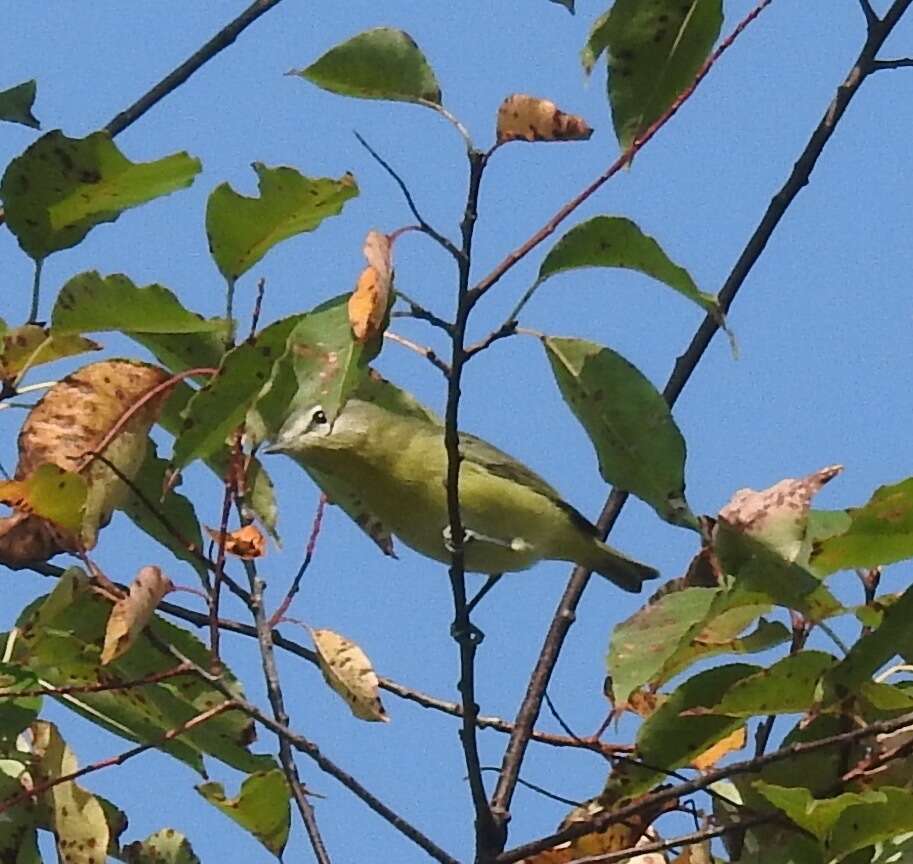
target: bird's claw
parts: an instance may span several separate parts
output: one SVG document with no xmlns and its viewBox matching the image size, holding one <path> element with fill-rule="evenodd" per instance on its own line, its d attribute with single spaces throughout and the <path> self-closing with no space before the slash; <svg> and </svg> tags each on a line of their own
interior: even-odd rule
<svg viewBox="0 0 913 864">
<path fill-rule="evenodd" d="M 483 642 L 485 635 L 483 631 L 477 626 L 468 621 L 464 628 L 455 621 L 451 624 L 450 633 L 452 638 L 459 643 L 468 642 L 472 645 L 478 646 Z"/>
</svg>

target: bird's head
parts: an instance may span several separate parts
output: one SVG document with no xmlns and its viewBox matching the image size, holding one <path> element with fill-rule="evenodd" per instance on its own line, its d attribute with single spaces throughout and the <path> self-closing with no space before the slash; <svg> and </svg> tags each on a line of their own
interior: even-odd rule
<svg viewBox="0 0 913 864">
<path fill-rule="evenodd" d="M 355 449 L 368 433 L 370 422 L 370 406 L 366 403 L 353 399 L 347 402 L 332 423 L 322 405 L 312 405 L 293 411 L 282 426 L 274 443 L 267 448 L 267 452 L 303 456 L 316 451 Z"/>
</svg>

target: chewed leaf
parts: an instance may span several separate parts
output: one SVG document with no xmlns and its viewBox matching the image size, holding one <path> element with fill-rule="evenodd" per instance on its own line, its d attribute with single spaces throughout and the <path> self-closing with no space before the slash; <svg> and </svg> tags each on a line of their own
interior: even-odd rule
<svg viewBox="0 0 913 864">
<path fill-rule="evenodd" d="M 80 475 L 63 469 L 53 464 L 43 464 L 24 479 L 0 482 L 0 501 L 23 513 L 32 514 L 46 520 L 74 537 L 78 537 L 82 524 L 87 494 L 86 480 Z"/>
<path fill-rule="evenodd" d="M 360 98 L 441 104 L 441 91 L 433 70 L 412 37 L 403 31 L 389 28 L 377 28 L 357 35 L 333 48 L 308 67 L 292 72 L 331 92 Z"/>
<path fill-rule="evenodd" d="M 83 139 L 68 138 L 57 130 L 45 135 L 10 163 L 0 183 L 0 195 L 3 199 L 7 224 L 24 251 L 35 260 L 42 260 L 53 252 L 75 246 L 97 224 L 115 221 L 122 211 L 190 185 L 201 168 L 200 162 L 183 152 L 153 162 L 133 163 L 123 156 L 105 132 L 96 132 Z"/>
<path fill-rule="evenodd" d="M 0 120 L 25 125 L 35 129 L 40 129 L 40 123 L 33 113 L 32 109 L 36 95 L 37 86 L 35 80 L 31 80 L 0 92 Z"/>
<path fill-rule="evenodd" d="M 697 523 L 684 497 L 685 442 L 663 397 L 639 370 L 611 349 L 580 339 L 545 337 L 543 344 L 562 395 L 590 437 L 598 456 L 600 473 L 606 481 L 639 497 L 655 509 L 662 518 L 674 524 L 695 527 Z"/>
<path fill-rule="evenodd" d="M 368 657 L 358 645 L 330 630 L 311 630 L 321 669 L 327 682 L 348 704 L 354 716 L 364 720 L 388 722 L 389 718 L 380 700 L 377 676 Z"/>
<path fill-rule="evenodd" d="M 786 560 L 796 562 L 804 566 L 808 563 L 810 551 L 807 535 L 808 516 L 813 496 L 827 483 L 843 470 L 842 466 L 836 465 L 825 468 L 799 479 L 787 478 L 760 492 L 750 489 L 738 490 L 721 510 L 718 517 L 734 529 L 760 540 L 781 554 Z"/>
<path fill-rule="evenodd" d="M 530 142 L 587 140 L 591 137 L 593 130 L 582 117 L 561 111 L 552 101 L 523 94 L 512 94 L 506 98 L 499 108 L 497 118 L 497 142 L 524 141 Z"/>
<path fill-rule="evenodd" d="M 718 301 L 713 295 L 700 291 L 688 271 L 673 262 L 654 238 L 646 234 L 632 221 L 624 217 L 601 215 L 592 218 L 574 227 L 558 240 L 541 265 L 537 281 L 540 283 L 557 274 L 575 269 L 593 267 L 619 268 L 636 271 L 663 283 L 709 312 L 721 317 Z"/>
<path fill-rule="evenodd" d="M 232 532 L 227 532 L 223 535 L 220 530 L 206 527 L 206 531 L 216 544 L 224 542 L 226 553 L 240 558 L 244 560 L 251 560 L 264 556 L 266 549 L 266 539 L 255 525 L 250 524 Z"/>
<path fill-rule="evenodd" d="M 106 627 L 104 646 L 100 658 L 100 664 L 106 665 L 125 654 L 136 641 L 152 617 L 160 601 L 173 587 L 171 582 L 157 566 L 146 566 L 141 569 L 129 587 L 129 594 L 114 605 Z"/>
<path fill-rule="evenodd" d="M 227 325 L 224 319 L 207 319 L 185 308 L 174 293 L 157 283 L 138 288 L 126 275 L 118 274 L 103 277 L 96 271 L 87 271 L 71 278 L 61 289 L 51 315 L 53 335 L 105 331 L 118 331 L 128 333 L 163 334 L 226 333 Z"/>
<path fill-rule="evenodd" d="M 22 326 L 4 331 L 0 339 L 0 376 L 7 381 L 13 380 L 26 370 L 67 357 L 90 351 L 100 350 L 101 346 L 94 341 L 75 334 L 55 334 L 36 324 L 27 324 Z"/>
<path fill-rule="evenodd" d="M 202 797 L 250 833 L 272 853 L 280 857 L 287 842 L 291 818 L 288 786 L 282 771 L 276 769 L 252 774 L 245 779 L 236 798 L 228 798 L 221 783 L 209 782 L 196 787 Z"/>
<path fill-rule="evenodd" d="M 291 167 L 270 167 L 256 161 L 252 166 L 258 178 L 259 198 L 246 197 L 236 192 L 226 183 L 220 185 L 210 194 L 206 211 L 206 228 L 211 253 L 219 270 L 227 280 L 234 281 L 264 257 L 273 246 L 290 237 L 315 230 L 326 218 L 340 214 L 346 201 L 360 194 L 355 179 L 349 172 L 338 179 L 306 177 Z"/>
<path fill-rule="evenodd" d="M 392 286 L 393 280 L 393 271 L 391 259 L 391 244 L 388 236 L 371 230 L 365 238 L 364 253 L 369 263 L 360 275 L 355 289 L 348 301 L 347 310 L 353 333 L 357 341 L 363 343 L 376 339 L 383 331 L 389 318 L 390 307 L 393 300 Z"/>
<path fill-rule="evenodd" d="M 161 830 L 150 835 L 142 841 L 135 841 L 123 847 L 122 851 L 127 864 L 200 864 L 200 859 L 196 856 L 188 839 L 180 832 L 170 828 Z"/>
<path fill-rule="evenodd" d="M 627 147 L 658 118 L 691 83 L 711 50 L 722 26 L 722 0 L 617 0 L 609 11 L 598 19 L 590 33 L 583 54 L 583 65 L 590 72 L 601 54 L 608 51 L 609 57 L 608 93 L 616 134 L 622 147 Z"/>
</svg>

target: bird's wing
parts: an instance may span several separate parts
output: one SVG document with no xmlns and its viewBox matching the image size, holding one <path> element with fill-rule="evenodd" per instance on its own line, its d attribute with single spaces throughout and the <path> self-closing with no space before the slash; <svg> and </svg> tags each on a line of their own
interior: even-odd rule
<svg viewBox="0 0 913 864">
<path fill-rule="evenodd" d="M 519 461 L 490 444 L 468 433 L 460 433 L 461 450 L 466 464 L 478 466 L 489 473 L 531 489 L 551 501 L 568 514 L 572 521 L 589 534 L 597 535 L 597 530 L 589 520 L 564 500 L 558 492 L 540 476 Z"/>
</svg>

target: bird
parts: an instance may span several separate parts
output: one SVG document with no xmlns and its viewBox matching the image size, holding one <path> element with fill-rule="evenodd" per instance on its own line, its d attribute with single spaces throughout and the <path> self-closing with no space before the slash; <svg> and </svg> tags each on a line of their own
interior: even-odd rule
<svg viewBox="0 0 913 864">
<path fill-rule="evenodd" d="M 317 477 L 328 476 L 336 483 L 357 492 L 359 504 L 411 549 L 433 560 L 451 564 L 453 548 L 447 500 L 447 456 L 442 425 L 365 400 L 350 397 L 332 421 L 320 403 L 292 410 L 266 452 L 286 454 Z M 630 558 L 601 541 L 597 528 L 541 477 L 517 459 L 472 434 L 459 433 L 461 460 L 459 495 L 465 570 L 495 577 L 506 572 L 524 571 L 544 559 L 573 562 L 601 575 L 625 591 L 640 592 L 643 581 L 659 576 L 655 569 Z"/>
</svg>

